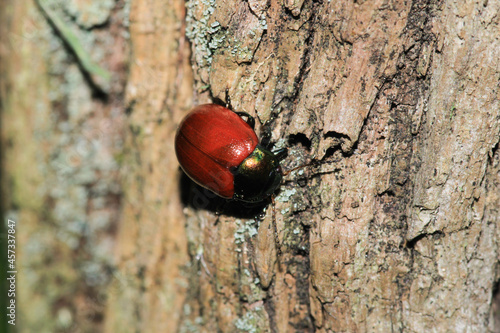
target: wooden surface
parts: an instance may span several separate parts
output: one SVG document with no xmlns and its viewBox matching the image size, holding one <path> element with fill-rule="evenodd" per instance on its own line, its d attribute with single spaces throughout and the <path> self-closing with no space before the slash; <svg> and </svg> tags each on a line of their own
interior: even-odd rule
<svg viewBox="0 0 500 333">
<path fill-rule="evenodd" d="M 498 332 L 498 272 L 500 207 L 500 101 L 498 80 L 500 76 L 499 3 L 464 1 L 252 1 L 244 2 L 153 0 L 133 2 L 113 10 L 109 21 L 92 33 L 118 38 L 89 49 L 91 58 L 113 74 L 109 99 L 95 96 L 84 79 L 62 91 L 49 75 L 59 66 L 80 73 L 74 62 L 51 54 L 53 30 L 45 25 L 41 39 L 45 43 L 21 42 L 28 50 L 15 54 L 8 39 L 2 38 L 2 65 L 2 102 L 2 122 L 14 124 L 2 134 L 5 210 L 25 222 L 20 235 L 26 259 L 31 245 L 49 244 L 43 264 L 27 258 L 21 284 L 23 299 L 36 299 L 45 312 L 34 312 L 28 303 L 21 311 L 26 329 L 38 327 L 116 332 L 463 332 Z M 322 158 L 324 163 L 290 175 L 276 199 L 276 219 L 282 253 L 278 267 L 270 207 L 261 221 L 254 218 L 261 210 L 225 203 L 203 192 L 180 173 L 172 144 L 177 124 L 192 107 L 215 99 L 231 102 L 232 109 L 256 116 L 258 134 L 270 137 L 274 147 L 290 147 L 284 169 Z M 109 237 L 107 250 L 93 251 L 81 246 L 74 249 L 56 236 L 68 215 L 58 215 L 60 205 L 79 202 L 82 224 L 91 223 L 95 208 L 92 199 L 75 200 L 78 193 L 87 199 L 95 185 L 80 188 L 73 183 L 62 187 L 56 199 L 50 190 L 52 179 L 75 179 L 53 166 L 60 137 L 56 133 L 65 121 L 53 115 L 69 114 L 69 124 L 92 125 L 92 117 L 71 118 L 72 104 L 101 119 L 113 119 L 112 131 L 91 134 L 109 144 L 96 150 L 115 159 L 120 172 L 93 173 L 96 180 L 119 184 L 118 205 L 105 204 L 110 211 L 113 229 L 81 238 L 85 240 Z M 15 35 L 34 22 L 46 24 L 33 5 L 4 1 L 18 21 L 1 20 L 1 27 Z M 82 262 L 99 263 L 103 256 L 108 270 L 104 284 L 90 288 Z M 86 299 L 97 300 L 93 322 L 81 317 Z M 73 15 L 75 27 L 88 33 L 91 25 L 82 13 Z M 35 114 L 24 96 L 28 90 L 43 111 Z M 108 50 L 111 44 L 114 51 L 101 58 L 96 50 Z M 73 130 L 67 140 L 77 140 L 79 130 Z M 100 158 L 90 157 L 81 162 L 82 167 Z M 45 141 L 36 139 L 40 131 L 48 136 Z M 58 55 L 69 51 L 59 44 Z M 22 71 L 32 63 L 36 71 Z"/>
</svg>

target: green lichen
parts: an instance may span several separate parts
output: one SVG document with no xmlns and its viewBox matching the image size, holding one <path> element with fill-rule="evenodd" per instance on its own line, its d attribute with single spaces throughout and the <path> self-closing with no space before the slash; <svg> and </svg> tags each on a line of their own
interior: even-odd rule
<svg viewBox="0 0 500 333">
<path fill-rule="evenodd" d="M 189 319 L 185 319 L 182 323 L 179 329 L 179 333 L 196 333 L 201 331 L 203 327 L 204 323 L 203 318 L 201 317 L 196 317 L 193 321 Z"/>
<path fill-rule="evenodd" d="M 286 147 L 288 147 L 288 142 L 285 138 L 281 138 L 275 143 L 274 147 L 274 151 L 276 151 L 282 149 Z"/>
<path fill-rule="evenodd" d="M 252 312 L 247 312 L 242 318 L 238 318 L 235 323 L 236 328 L 243 332 L 257 333 L 257 324 L 258 324 L 257 320 L 258 318 L 254 316 Z"/>
<path fill-rule="evenodd" d="M 277 201 L 282 202 L 286 202 L 290 201 L 291 197 L 297 193 L 297 190 L 294 188 L 290 188 L 292 189 L 282 189 L 279 194 L 276 198 Z"/>
<path fill-rule="evenodd" d="M 244 268 L 240 275 L 240 299 L 246 302 L 250 303 L 254 303 L 262 300 L 266 297 L 266 293 L 262 290 L 262 286 L 260 284 L 260 278 L 253 276 L 252 272 L 248 268 Z"/>
<path fill-rule="evenodd" d="M 209 23 L 212 15 L 215 10 L 215 0 L 192 0 L 187 3 L 186 30 L 186 35 L 195 49 L 194 53 L 197 64 L 201 67 L 209 66 L 212 63 L 214 52 L 223 44 L 226 37 L 224 32 L 221 28 L 220 23 L 216 21 Z M 204 8 L 201 18 L 196 18 L 196 11 L 200 8 Z"/>
<path fill-rule="evenodd" d="M 238 332 L 258 333 L 263 332 L 268 332 L 269 330 L 267 317 L 265 311 L 263 307 L 256 307 L 251 310 L 247 312 L 241 317 L 236 320 L 234 324 Z"/>
<path fill-rule="evenodd" d="M 239 219 L 238 218 L 235 222 L 238 227 L 234 233 L 235 241 L 236 244 L 241 244 L 245 242 L 246 237 L 252 238 L 253 237 L 258 234 L 258 229 L 257 231 L 258 226 L 257 222 L 254 220 L 247 220 L 243 223 L 244 222 Z"/>
</svg>

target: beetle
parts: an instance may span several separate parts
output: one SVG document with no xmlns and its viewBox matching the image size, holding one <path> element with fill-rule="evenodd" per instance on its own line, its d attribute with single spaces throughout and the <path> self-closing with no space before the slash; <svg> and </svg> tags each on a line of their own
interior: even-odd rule
<svg viewBox="0 0 500 333">
<path fill-rule="evenodd" d="M 282 149 L 275 153 L 265 148 L 260 144 L 254 129 L 254 118 L 243 112 L 234 112 L 225 107 L 215 104 L 205 104 L 196 107 L 183 119 L 178 128 L 175 139 L 175 149 L 178 160 L 183 171 L 196 183 L 223 198 L 253 203 L 261 202 L 272 196 L 281 185 L 284 174 L 279 162 L 286 156 L 286 149 Z M 243 120 L 242 116 L 246 116 L 247 120 Z"/>
</svg>

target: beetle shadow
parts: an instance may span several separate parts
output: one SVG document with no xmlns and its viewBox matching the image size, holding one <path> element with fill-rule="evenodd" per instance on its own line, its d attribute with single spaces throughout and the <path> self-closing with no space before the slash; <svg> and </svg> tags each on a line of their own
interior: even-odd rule
<svg viewBox="0 0 500 333">
<path fill-rule="evenodd" d="M 181 170 L 181 175 L 179 183 L 179 190 L 181 202 L 184 207 L 189 207 L 196 210 L 206 210 L 218 215 L 224 215 L 236 218 L 246 219 L 257 218 L 262 215 L 264 208 L 268 206 L 269 202 L 267 201 L 256 203 L 248 203 L 235 200 L 225 199 L 218 196 L 212 192 L 196 184 Z"/>
</svg>

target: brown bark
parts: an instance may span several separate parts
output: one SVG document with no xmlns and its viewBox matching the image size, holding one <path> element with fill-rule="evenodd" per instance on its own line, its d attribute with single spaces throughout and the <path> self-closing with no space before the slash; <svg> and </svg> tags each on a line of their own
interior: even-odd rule
<svg viewBox="0 0 500 333">
<path fill-rule="evenodd" d="M 64 236 L 66 216 L 58 215 L 61 206 L 87 207 L 79 218 L 89 222 L 97 209 L 91 195 L 94 183 L 60 185 L 58 198 L 49 189 L 65 172 L 50 167 L 62 136 L 54 128 L 64 123 L 84 125 L 109 116 L 110 109 L 122 107 L 119 98 L 102 100 L 87 94 L 81 107 L 99 110 L 92 115 L 72 120 L 70 104 L 58 102 L 90 86 L 83 79 L 50 101 L 47 96 L 57 88 L 53 77 L 40 82 L 58 58 L 48 58 L 53 29 L 38 30 L 44 43 L 21 43 L 27 50 L 22 57 L 1 51 L 11 68 L 3 67 L 2 123 L 19 124 L 3 131 L 3 193 L 10 199 L 4 206 L 27 226 L 19 232 L 28 268 L 20 280 L 26 306 L 22 311 L 27 328 L 102 330 L 110 332 L 347 332 L 498 331 L 498 276 L 500 205 L 500 114 L 499 77 L 500 41 L 498 37 L 500 3 L 464 1 L 259 1 L 238 2 L 134 0 L 130 6 L 130 57 L 124 104 L 127 115 L 123 154 L 116 154 L 119 124 L 100 138 L 111 146 L 103 152 L 120 160 L 123 192 L 110 281 L 92 289 L 83 277 L 84 267 L 75 257 L 102 264 L 99 253 L 82 246 L 73 249 L 62 241 L 44 241 L 61 229 Z M 256 115 L 258 135 L 269 136 L 275 147 L 289 146 L 285 170 L 316 158 L 324 163 L 288 176 L 276 199 L 276 220 L 283 257 L 277 258 L 270 208 L 261 222 L 254 218 L 261 210 L 223 202 L 197 187 L 180 173 L 173 148 L 176 125 L 192 106 L 216 99 L 231 101 L 232 109 Z M 94 312 L 105 320 L 84 321 L 80 305 L 88 294 L 101 307 Z M 100 63 L 117 74 L 123 61 L 123 50 Z M 48 248 L 42 261 L 29 261 L 29 243 Z M 44 111 L 36 114 L 21 96 L 29 90 Z M 41 63 L 22 80 L 14 74 L 30 66 L 20 61 Z M 31 5 L 5 1 L 24 18 Z M 76 177 L 90 157 L 74 168 L 65 180 Z M 116 169 L 98 178 L 116 184 Z M 59 322 L 69 310 L 73 326 L 65 327 Z M 70 119 L 50 118 L 51 107 Z M 105 202 L 112 216 L 117 216 L 116 203 Z M 101 32 L 115 37 L 112 22 Z M 34 139 L 37 132 L 47 133 L 41 145 Z M 119 97 L 119 79 L 109 95 Z M 76 140 L 81 129 L 78 125 L 68 138 Z M 10 31 L 23 30 L 12 21 L 7 26 Z M 29 305 L 27 300 L 36 296 L 38 303 Z M 56 287 L 63 276 L 66 288 Z M 26 193 L 38 193 L 45 189 L 28 201 Z M 35 287 L 27 283 L 35 275 Z M 117 194 L 105 190 L 104 197 Z M 114 10 L 116 21 L 122 11 Z M 45 24 L 39 15 L 36 24 Z M 24 110 L 18 115 L 8 110 Z M 111 229 L 104 236 L 114 236 Z"/>
<path fill-rule="evenodd" d="M 16 266 L 17 270 L 16 291 L 16 326 L 7 325 L 15 332 L 94 332 L 103 330 L 103 315 L 110 269 L 113 265 L 112 253 L 120 205 L 119 165 L 116 160 L 120 155 L 124 115 L 120 95 L 123 85 L 127 46 L 123 38 L 123 4 L 106 1 L 86 5 L 74 2 L 50 2 L 39 0 L 56 16 L 46 17 L 35 1 L 7 1 L 0 1 L 0 77 L 2 174 L 1 199 L 3 216 L 16 221 Z M 95 63 L 114 74 L 110 81 L 86 71 L 83 65 L 95 67 Z M 82 63 L 74 48 L 77 44 L 84 45 L 85 54 L 92 62 Z M 52 19 L 59 19 L 62 25 L 57 26 Z M 6 244 L 2 235 L 2 254 Z M 0 266 L 4 270 L 5 260 L 3 256 Z M 7 318 L 3 309 L 1 322 Z M 75 40 L 67 40 L 70 35 L 76 36 Z M 2 299 L 7 297 L 2 287 Z"/>
<path fill-rule="evenodd" d="M 132 2 L 130 12 L 130 38 L 132 49 L 125 99 L 130 111 L 122 172 L 124 176 L 124 202 L 117 244 L 117 277 L 110 289 L 110 297 L 106 314 L 106 332 L 125 332 L 137 330 L 145 332 L 175 332 L 182 317 L 182 310 L 188 288 L 187 273 L 189 261 L 183 216 L 178 188 L 178 167 L 173 148 L 173 136 L 181 113 L 192 106 L 192 76 L 189 64 L 189 46 L 183 40 L 184 27 L 182 23 L 184 14 L 183 3 L 179 1 L 157 2 Z"/>
<path fill-rule="evenodd" d="M 492 300 L 497 266 L 498 184 L 498 96 L 498 40 L 494 28 L 496 4 L 412 2 L 368 2 L 282 3 L 273 2 L 223 3 L 190 1 L 186 7 L 187 34 L 191 42 L 195 84 L 199 103 L 209 101 L 209 96 L 225 100 L 227 91 L 234 109 L 255 114 L 263 125 L 258 130 L 272 134 L 273 141 L 288 140 L 292 152 L 286 166 L 301 164 L 305 156 L 336 161 L 323 166 L 321 175 L 310 174 L 306 188 L 288 183 L 277 200 L 277 222 L 284 253 L 281 272 L 276 266 L 270 215 L 259 225 L 247 216 L 243 219 L 230 208 L 217 217 L 196 191 L 184 201 L 190 261 L 181 279 L 188 285 L 186 295 L 180 287 L 172 296 L 171 313 L 181 313 L 181 318 L 167 323 L 172 330 L 193 331 L 397 331 L 452 330 L 493 331 Z M 138 308 L 143 328 L 158 325 L 142 318 L 151 316 L 151 308 Z M 127 250 L 129 256 L 143 252 L 141 243 Z M 144 281 L 159 268 L 146 269 Z M 141 200 L 139 212 L 149 211 Z M 154 27 L 155 39 L 163 37 Z M 137 239 L 138 230 L 128 238 Z M 132 265 L 142 260 L 130 259 Z"/>
</svg>

